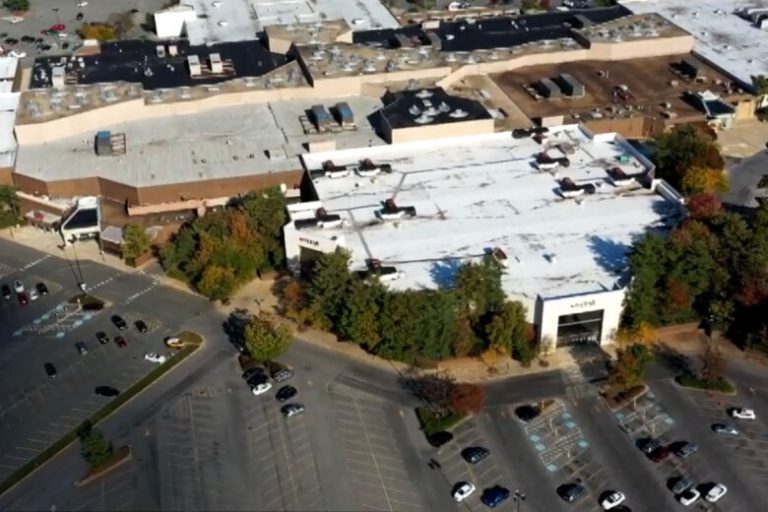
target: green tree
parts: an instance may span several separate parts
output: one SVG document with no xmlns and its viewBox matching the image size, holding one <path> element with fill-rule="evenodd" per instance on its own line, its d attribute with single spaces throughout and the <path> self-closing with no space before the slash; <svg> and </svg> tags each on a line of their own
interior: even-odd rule
<svg viewBox="0 0 768 512">
<path fill-rule="evenodd" d="M 290 328 L 284 325 L 275 325 L 274 319 L 262 313 L 261 315 L 251 317 L 245 327 L 244 334 L 244 338 L 245 346 L 249 354 L 254 360 L 261 361 L 266 361 L 276 358 L 287 350 L 291 343 L 293 334 Z"/>
<path fill-rule="evenodd" d="M 529 340 L 526 337 L 526 308 L 518 301 L 506 301 L 503 305 L 493 316 L 491 320 L 486 327 L 486 335 L 490 347 L 503 354 L 513 355 L 514 349 L 522 344 L 528 344 Z"/>
<path fill-rule="evenodd" d="M 713 137 L 697 128 L 690 125 L 677 125 L 671 130 L 655 137 L 653 141 L 653 157 L 657 167 L 657 177 L 665 179 L 673 186 L 680 189 L 685 175 L 692 168 L 712 169 L 720 172 L 724 167 L 724 163 Z"/>
<path fill-rule="evenodd" d="M 618 396 L 626 392 L 640 384 L 647 368 L 653 360 L 653 356 L 646 346 L 638 344 L 633 344 L 623 350 L 619 350 L 617 359 L 613 365 L 608 376 L 608 382 L 609 392 L 614 396 Z"/>
<path fill-rule="evenodd" d="M 631 271 L 633 276 L 625 301 L 625 322 L 630 326 L 634 327 L 645 321 L 653 325 L 659 324 L 656 306 L 660 292 L 659 285 L 664 275 L 667 258 L 665 256 L 668 252 L 664 239 L 656 234 L 649 234 L 634 244 L 629 258 Z"/>
<path fill-rule="evenodd" d="M 311 304 L 323 313 L 330 326 L 337 326 L 343 311 L 343 306 L 348 296 L 352 280 L 349 270 L 350 253 L 340 248 L 332 253 L 320 255 L 314 263 L 309 273 L 308 286 L 308 294 Z"/>
<path fill-rule="evenodd" d="M 200 279 L 197 283 L 196 287 L 199 292 L 210 300 L 225 300 L 233 294 L 237 286 L 237 281 L 234 273 L 230 268 L 213 265 L 205 268 Z"/>
<path fill-rule="evenodd" d="M 132 263 L 136 258 L 145 254 L 150 250 L 152 243 L 152 237 L 147 233 L 145 228 L 136 224 L 127 224 L 123 230 L 123 240 L 122 251 L 123 257 L 127 262 Z"/>
<path fill-rule="evenodd" d="M 6 209 L 12 212 L 15 217 L 19 218 L 19 201 L 15 187 L 8 185 L 0 185 L 0 211 Z"/>
<path fill-rule="evenodd" d="M 386 292 L 382 285 L 376 281 L 369 284 L 359 280 L 353 280 L 345 300 L 341 306 L 341 312 L 337 328 L 341 337 L 365 346 L 370 350 L 374 348 L 381 339 L 379 329 L 379 315 L 383 297 Z"/>
<path fill-rule="evenodd" d="M 30 0 L 4 0 L 4 6 L 11 11 L 28 11 L 30 7 Z"/>
<path fill-rule="evenodd" d="M 751 78 L 752 85 L 755 93 L 758 97 L 758 109 L 762 111 L 765 109 L 767 103 L 766 98 L 768 98 L 768 78 L 764 75 L 752 75 Z"/>
<path fill-rule="evenodd" d="M 701 357 L 701 380 L 708 385 L 715 385 L 723 379 L 726 365 L 726 361 L 721 351 L 710 342 Z"/>
<path fill-rule="evenodd" d="M 473 318 L 478 318 L 501 307 L 505 299 L 505 295 L 501 285 L 502 268 L 492 256 L 485 256 L 481 262 L 464 264 L 457 272 L 455 279 L 455 289 L 460 306 L 469 312 Z"/>
<path fill-rule="evenodd" d="M 453 355 L 457 357 L 463 357 L 472 353 L 477 345 L 477 338 L 473 329 L 469 315 L 465 312 L 458 311 L 456 317 L 456 325 L 453 344 Z"/>
<path fill-rule="evenodd" d="M 113 447 L 112 443 L 108 441 L 101 431 L 92 426 L 90 422 L 85 422 L 78 431 L 78 436 L 81 446 L 81 454 L 88 463 L 92 470 L 97 469 L 110 459 L 113 454 Z"/>
<path fill-rule="evenodd" d="M 239 206 L 247 215 L 253 229 L 262 235 L 264 245 L 272 266 L 280 265 L 284 259 L 282 237 L 282 230 L 287 221 L 286 205 L 287 205 L 285 196 L 279 187 L 273 187 L 263 190 L 250 192 L 240 200 Z"/>
</svg>

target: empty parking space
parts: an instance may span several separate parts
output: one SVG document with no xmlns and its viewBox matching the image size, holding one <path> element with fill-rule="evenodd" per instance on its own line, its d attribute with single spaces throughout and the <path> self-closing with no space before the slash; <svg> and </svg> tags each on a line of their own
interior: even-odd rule
<svg viewBox="0 0 768 512">
<path fill-rule="evenodd" d="M 411 478 L 401 453 L 404 447 L 399 446 L 393 434 L 391 422 L 401 420 L 398 415 L 392 416 L 389 405 L 381 400 L 356 393 L 342 385 L 335 385 L 330 393 L 332 405 L 331 414 L 335 417 L 336 433 L 343 442 L 347 469 L 346 476 L 355 492 L 361 510 L 383 510 L 403 512 L 425 510 L 420 497 L 421 493 Z"/>
</svg>

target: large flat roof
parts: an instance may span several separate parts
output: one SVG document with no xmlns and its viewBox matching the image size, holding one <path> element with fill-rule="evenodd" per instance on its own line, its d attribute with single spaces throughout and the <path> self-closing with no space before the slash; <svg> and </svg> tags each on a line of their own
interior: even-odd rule
<svg viewBox="0 0 768 512">
<path fill-rule="evenodd" d="M 314 23 L 329 19 L 344 18 L 354 30 L 382 28 L 393 28 L 399 25 L 387 8 L 378 0 L 230 0 L 214 3 L 209 0 L 189 0 L 199 18 L 186 24 L 188 38 L 195 44 L 204 44 L 225 41 L 234 41 L 250 39 L 270 25 L 288 25 L 298 23 Z"/>
<path fill-rule="evenodd" d="M 328 237 L 341 235 L 352 254 L 352 270 L 364 269 L 366 260 L 372 257 L 397 268 L 403 275 L 390 285 L 398 289 L 444 286 L 461 263 L 482 257 L 486 251 L 499 246 L 509 257 L 509 266 L 503 277 L 503 287 L 510 296 L 523 300 L 532 312 L 536 296 L 554 297 L 610 290 L 626 275 L 626 254 L 632 241 L 650 227 L 664 225 L 668 216 L 677 216 L 678 205 L 641 186 L 617 188 L 607 182 L 606 168 L 620 167 L 628 174 L 644 173 L 651 165 L 613 133 L 592 138 L 575 125 L 553 130 L 547 143 L 550 152 L 556 143 L 569 153 L 570 165 L 555 175 L 537 170 L 532 159 L 544 148 L 532 139 L 513 139 L 508 132 L 487 135 L 306 155 L 302 157 L 308 170 L 320 169 L 324 161 L 331 160 L 337 165 L 352 164 L 369 157 L 374 163 L 390 163 L 394 172 L 373 177 L 314 178 L 319 199 L 328 213 L 341 215 L 347 223 L 340 228 L 304 228 L 300 231 Z M 418 215 L 396 221 L 381 221 L 377 214 L 383 200 L 394 198 L 398 206 L 415 206 Z M 596 194 L 567 200 L 558 195 L 558 179 L 568 177 L 578 184 L 596 184 Z"/>
<path fill-rule="evenodd" d="M 0 96 L 0 168 L 5 167 L 12 167 L 15 160 L 17 146 L 14 134 L 14 127 L 19 101 L 20 93 L 2 93 Z"/>
<path fill-rule="evenodd" d="M 43 144 L 22 145 L 19 150 L 16 168 L 18 173 L 47 181 L 78 179 L 96 176 L 137 187 L 142 187 L 229 178 L 300 169 L 299 155 L 310 136 L 304 134 L 299 117 L 314 104 L 332 105 L 340 101 L 347 101 L 355 116 L 359 129 L 332 135 L 339 148 L 383 143 L 375 134 L 366 120 L 367 115 L 381 106 L 381 101 L 366 97 L 344 98 L 297 100 L 221 108 L 188 115 L 177 115 L 123 123 L 106 124 L 99 129 L 125 134 L 127 152 L 118 156 L 97 156 L 94 149 L 95 133 L 67 137 Z M 284 150 L 287 158 L 270 159 L 264 151 L 280 153 Z"/>
<path fill-rule="evenodd" d="M 637 13 L 648 13 L 657 12 L 691 33 L 696 40 L 695 50 L 747 84 L 751 84 L 750 75 L 768 74 L 768 39 L 765 32 L 737 13 L 746 8 L 768 8 L 768 3 L 763 0 L 644 0 L 642 1 L 624 1 L 625 6 Z"/>
<path fill-rule="evenodd" d="M 727 98 L 732 97 L 738 88 L 728 76 L 688 54 L 681 54 L 647 58 L 610 61 L 582 61 L 530 66 L 494 75 L 493 78 L 522 111 L 531 118 L 565 115 L 567 123 L 609 117 L 620 118 L 646 115 L 651 116 L 661 115 L 665 112 L 673 112 L 678 119 L 703 118 L 703 113 L 687 99 L 688 92 L 700 92 L 708 90 Z M 527 89 L 543 78 L 552 78 L 568 73 L 584 86 L 584 95 L 579 97 L 560 96 L 551 98 L 533 97 Z M 698 67 L 698 79 L 691 78 L 681 71 L 680 63 L 684 60 L 694 64 Z M 626 86 L 632 97 L 618 102 L 615 94 L 619 86 Z"/>
</svg>

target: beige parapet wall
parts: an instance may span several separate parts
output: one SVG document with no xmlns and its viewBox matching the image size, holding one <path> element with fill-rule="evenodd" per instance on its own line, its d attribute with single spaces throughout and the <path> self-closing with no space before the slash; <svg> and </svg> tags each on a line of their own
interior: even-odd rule
<svg viewBox="0 0 768 512">
<path fill-rule="evenodd" d="M 388 142 L 394 144 L 424 140 L 429 140 L 472 135 L 489 134 L 494 132 L 494 120 L 490 118 L 488 119 L 483 119 L 422 126 L 417 126 L 392 130 L 388 135 L 390 139 Z"/>
<path fill-rule="evenodd" d="M 533 65 L 586 60 L 617 60 L 689 53 L 693 47 L 693 37 L 688 34 L 669 37 L 632 41 L 591 43 L 585 40 L 589 47 L 570 50 L 560 50 L 522 55 L 508 60 L 463 65 L 455 70 L 448 66 L 393 72 L 329 78 L 312 76 L 312 86 L 252 90 L 219 94 L 196 100 L 152 104 L 148 104 L 142 99 L 131 100 L 43 122 L 19 124 L 14 128 L 19 145 L 38 144 L 80 134 L 90 134 L 109 126 L 121 123 L 169 116 L 190 114 L 223 107 L 300 99 L 356 96 L 362 94 L 364 84 L 383 84 L 413 80 L 435 80 L 440 87 L 447 88 L 468 75 L 499 73 Z"/>
</svg>

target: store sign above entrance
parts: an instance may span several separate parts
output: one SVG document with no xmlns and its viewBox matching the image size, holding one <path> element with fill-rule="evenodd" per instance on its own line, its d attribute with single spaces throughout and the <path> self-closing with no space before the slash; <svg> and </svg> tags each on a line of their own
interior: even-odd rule
<svg viewBox="0 0 768 512">
<path fill-rule="evenodd" d="M 571 304 L 571 309 L 582 309 L 595 306 L 597 302 L 593 299 L 574 303 Z"/>
</svg>

